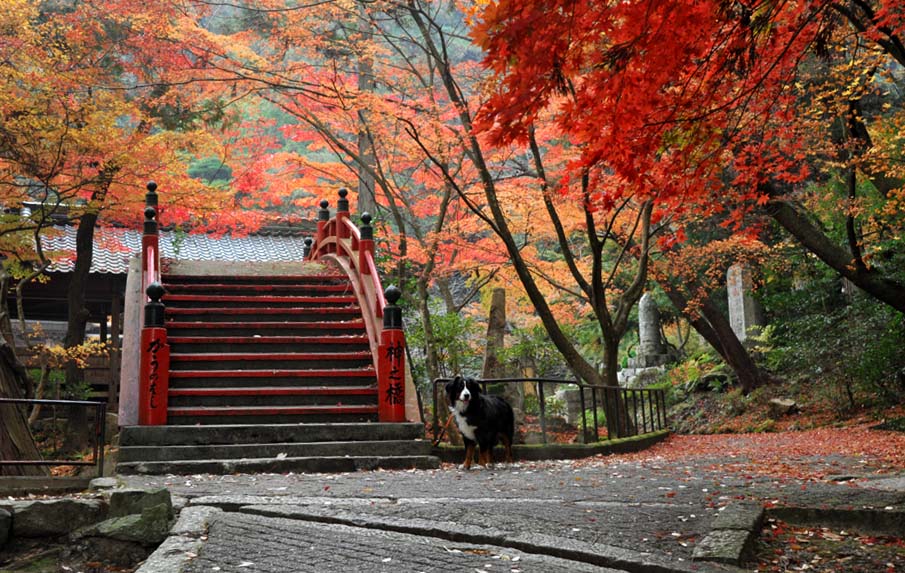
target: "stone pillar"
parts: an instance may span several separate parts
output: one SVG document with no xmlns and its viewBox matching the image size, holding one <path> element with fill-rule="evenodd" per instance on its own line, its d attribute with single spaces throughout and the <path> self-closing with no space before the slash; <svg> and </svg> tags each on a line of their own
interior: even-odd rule
<svg viewBox="0 0 905 573">
<path fill-rule="evenodd" d="M 506 305 L 505 288 L 494 288 L 492 292 L 491 304 L 487 330 L 485 351 L 481 377 L 485 379 L 498 378 L 504 378 L 508 373 L 507 365 L 500 361 L 499 354 L 503 351 L 506 331 Z M 516 411 L 517 421 L 524 409 L 524 396 L 521 384 L 503 383 L 501 388 L 497 389 Z"/>
<path fill-rule="evenodd" d="M 645 356 L 653 356 L 666 354 L 666 350 L 661 339 L 660 332 L 660 314 L 656 303 L 648 291 L 641 298 L 639 304 L 639 325 L 640 353 Z"/>
<path fill-rule="evenodd" d="M 730 324 L 740 342 L 745 342 L 749 336 L 757 333 L 764 324 L 763 315 L 760 305 L 751 294 L 753 289 L 751 274 L 746 265 L 736 264 L 728 268 L 727 275 L 728 303 Z"/>
<path fill-rule="evenodd" d="M 122 327 L 123 339 L 120 360 L 120 369 L 119 422 L 120 426 L 138 425 L 139 372 L 140 354 L 140 338 L 144 293 L 142 289 L 141 256 L 137 254 L 129 259 L 129 268 L 126 283 L 125 302 Z"/>
<path fill-rule="evenodd" d="M 506 324 L 505 289 L 495 287 L 492 292 L 491 304 L 487 330 L 485 351 L 482 372 L 482 378 L 499 378 L 504 376 L 503 365 L 499 362 L 498 353 L 504 349 L 504 339 Z"/>
</svg>

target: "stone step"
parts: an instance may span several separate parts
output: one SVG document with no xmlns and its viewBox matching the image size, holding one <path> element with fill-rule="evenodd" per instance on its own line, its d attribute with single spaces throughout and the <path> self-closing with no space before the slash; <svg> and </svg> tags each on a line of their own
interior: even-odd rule
<svg viewBox="0 0 905 573">
<path fill-rule="evenodd" d="M 380 469 L 434 469 L 439 467 L 439 458 L 431 456 L 334 456 L 336 457 L 261 458 L 230 460 L 203 460 L 160 462 L 131 462 L 117 464 L 117 472 L 123 474 L 151 474 L 155 475 L 170 474 L 186 475 L 203 474 L 266 473 L 340 473 Z"/>
<path fill-rule="evenodd" d="M 309 457 L 372 456 L 427 456 L 431 454 L 431 445 L 429 440 L 390 440 L 378 441 L 267 443 L 255 443 L 204 445 L 128 446 L 120 448 L 118 461 L 122 463 L 141 461 L 150 462 L 162 461 L 228 459 L 288 457 L 292 458 Z"/>
<path fill-rule="evenodd" d="M 424 437 L 424 426 L 417 423 L 366 423 L 300 424 L 296 423 L 262 425 L 234 424 L 199 426 L 193 425 L 139 426 L 126 426 L 121 429 L 120 446 L 212 445 L 217 444 L 323 442 L 331 441 L 416 440 Z"/>
<path fill-rule="evenodd" d="M 278 387 L 341 386 L 360 386 L 376 384 L 376 372 L 371 365 L 358 368 L 330 369 L 314 368 L 307 370 L 273 370 L 251 371 L 221 370 L 190 370 L 170 371 L 170 388 L 218 388 L 263 386 Z"/>
<path fill-rule="evenodd" d="M 292 370 L 315 369 L 333 369 L 366 367 L 373 363 L 370 351 L 353 352 L 272 353 L 171 353 L 170 358 L 170 372 L 182 370 L 202 371 L 207 370 L 224 370 L 246 371 L 255 370 L 274 371 L 282 369 Z"/>
<path fill-rule="evenodd" d="M 237 316 L 231 316 L 229 321 L 215 322 L 193 322 L 185 321 L 186 317 L 166 322 L 169 336 L 310 336 L 314 335 L 331 336 L 348 335 L 365 332 L 365 325 L 363 320 L 356 320 L 324 322 L 304 322 L 246 321 L 236 321 Z"/>
<path fill-rule="evenodd" d="M 219 424 L 234 423 L 238 420 L 251 424 L 282 423 L 305 423 L 368 422 L 377 420 L 377 403 L 373 405 L 320 405 L 298 406 L 263 406 L 185 407 L 167 407 L 168 423 L 179 425 L 192 424 Z"/>
<path fill-rule="evenodd" d="M 362 386 L 326 387 L 322 386 L 294 387 L 197 388 L 199 387 L 170 389 L 168 393 L 168 406 L 173 408 L 278 406 L 337 406 L 372 405 L 376 404 L 377 390 L 376 386 Z"/>
<path fill-rule="evenodd" d="M 172 353 L 252 353 L 297 352 L 334 351 L 338 349 L 356 352 L 369 351 L 369 338 L 365 334 L 339 336 L 335 335 L 315 336 L 268 336 L 264 335 L 242 336 L 231 336 L 227 334 L 218 336 L 168 336 L 168 342 Z"/>
</svg>

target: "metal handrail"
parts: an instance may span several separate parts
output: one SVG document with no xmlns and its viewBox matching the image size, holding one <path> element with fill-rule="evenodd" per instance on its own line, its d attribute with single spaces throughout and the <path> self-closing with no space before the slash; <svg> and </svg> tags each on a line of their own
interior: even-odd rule
<svg viewBox="0 0 905 573">
<path fill-rule="evenodd" d="M 578 388 L 580 400 L 582 422 L 581 443 L 587 443 L 588 425 L 585 391 L 590 389 L 594 434 L 596 438 L 599 434 L 599 422 L 597 414 L 598 390 L 602 391 L 602 401 L 605 411 L 616 413 L 615 428 L 632 428 L 627 434 L 616 436 L 609 435 L 608 439 L 658 431 L 667 429 L 665 394 L 663 389 L 654 388 L 636 389 L 586 384 L 575 380 L 548 378 L 521 377 L 515 378 L 476 379 L 486 391 L 487 384 L 508 383 L 533 383 L 537 384 L 541 431 L 543 444 L 547 444 L 546 409 L 544 388 L 545 384 L 568 384 Z M 433 441 L 437 443 L 440 430 L 438 385 L 448 383 L 453 378 L 438 378 L 432 381 L 433 415 Z M 639 398 L 642 411 L 641 424 L 638 423 L 638 411 Z M 628 411 L 629 396 L 632 404 L 632 417 Z M 645 413 L 645 396 L 646 400 L 647 413 Z"/>
<path fill-rule="evenodd" d="M 45 465 L 50 466 L 70 465 L 77 466 L 97 465 L 97 476 L 102 478 L 104 465 L 104 445 L 106 441 L 106 402 L 93 401 L 61 400 L 22 399 L 0 398 L 0 404 L 27 404 L 53 406 L 82 407 L 95 407 L 95 437 L 93 449 L 94 462 L 71 460 L 0 460 L 0 465 L 14 466 L 18 465 L 25 466 Z"/>
</svg>

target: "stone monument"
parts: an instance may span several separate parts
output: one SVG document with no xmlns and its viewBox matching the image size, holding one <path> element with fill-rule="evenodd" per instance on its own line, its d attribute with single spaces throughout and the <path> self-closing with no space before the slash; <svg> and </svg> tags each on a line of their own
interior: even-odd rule
<svg viewBox="0 0 905 573">
<path fill-rule="evenodd" d="M 628 360 L 628 367 L 618 372 L 619 383 L 628 387 L 638 387 L 645 386 L 654 381 L 665 371 L 665 365 L 673 361 L 674 357 L 668 350 L 662 339 L 660 329 L 660 315 L 657 305 L 650 293 L 646 292 L 641 298 L 639 304 L 639 352 L 635 357 Z"/>
<path fill-rule="evenodd" d="M 753 289 L 750 270 L 742 264 L 734 264 L 727 271 L 727 282 L 729 317 L 731 327 L 740 341 L 744 343 L 750 336 L 758 334 L 765 323 L 761 306 L 751 293 Z"/>
</svg>

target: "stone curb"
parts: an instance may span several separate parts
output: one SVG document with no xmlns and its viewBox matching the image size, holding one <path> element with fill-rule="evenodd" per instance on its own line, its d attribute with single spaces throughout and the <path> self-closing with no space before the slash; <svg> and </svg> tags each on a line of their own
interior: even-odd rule
<svg viewBox="0 0 905 573">
<path fill-rule="evenodd" d="M 800 525 L 841 528 L 839 529 L 851 528 L 863 533 L 878 535 L 887 535 L 901 537 L 905 537 L 905 510 L 898 508 L 866 508 L 850 509 L 789 506 L 769 508 L 767 514 L 780 520 Z"/>
<path fill-rule="evenodd" d="M 11 496 L 15 497 L 29 495 L 29 494 L 54 496 L 65 495 L 83 491 L 88 488 L 91 478 L 79 477 L 51 477 L 11 476 L 2 476 L 0 480 L 0 497 Z"/>
<path fill-rule="evenodd" d="M 214 516 L 222 512 L 220 508 L 202 506 L 184 508 L 181 512 L 177 521 L 170 530 L 170 535 L 148 558 L 134 573 L 180 573 L 191 560 L 197 556 L 204 542 L 204 536 Z"/>
<path fill-rule="evenodd" d="M 665 439 L 671 435 L 671 430 L 664 430 L 659 432 L 589 444 L 538 444 L 532 445 L 518 444 L 513 446 L 513 456 L 516 461 L 528 461 L 578 459 L 600 455 L 607 455 L 619 453 L 630 453 L 644 450 Z M 462 447 L 444 445 L 432 448 L 432 454 L 446 463 L 462 463 L 464 452 Z M 494 451 L 495 460 L 501 460 L 503 455 L 503 447 L 497 447 Z"/>
<path fill-rule="evenodd" d="M 407 456 L 338 456 L 234 459 L 224 460 L 184 460 L 141 462 L 124 462 L 118 464 L 117 468 L 120 474 L 181 475 L 206 474 L 224 475 L 240 473 L 244 474 L 265 473 L 349 473 L 379 469 L 389 470 L 432 469 L 439 467 L 440 460 L 433 456 L 425 455 Z"/>
<path fill-rule="evenodd" d="M 736 566 L 740 566 L 753 555 L 755 541 L 758 536 L 763 523 L 764 515 L 764 509 L 760 504 L 747 502 L 736 502 L 725 506 L 713 521 L 711 532 L 700 541 L 693 551 L 693 560 L 720 563 Z"/>
<path fill-rule="evenodd" d="M 267 517 L 274 517 L 389 531 L 483 545 L 491 545 L 519 550 L 524 552 L 549 556 L 636 573 L 733 573 L 741 571 L 734 567 L 713 563 L 678 562 L 667 557 L 645 552 L 640 552 L 598 543 L 590 543 L 549 535 L 527 534 L 483 527 L 465 526 L 456 523 L 430 520 L 367 516 L 331 506 L 324 508 L 281 505 L 251 505 L 239 508 L 240 512 Z"/>
</svg>

